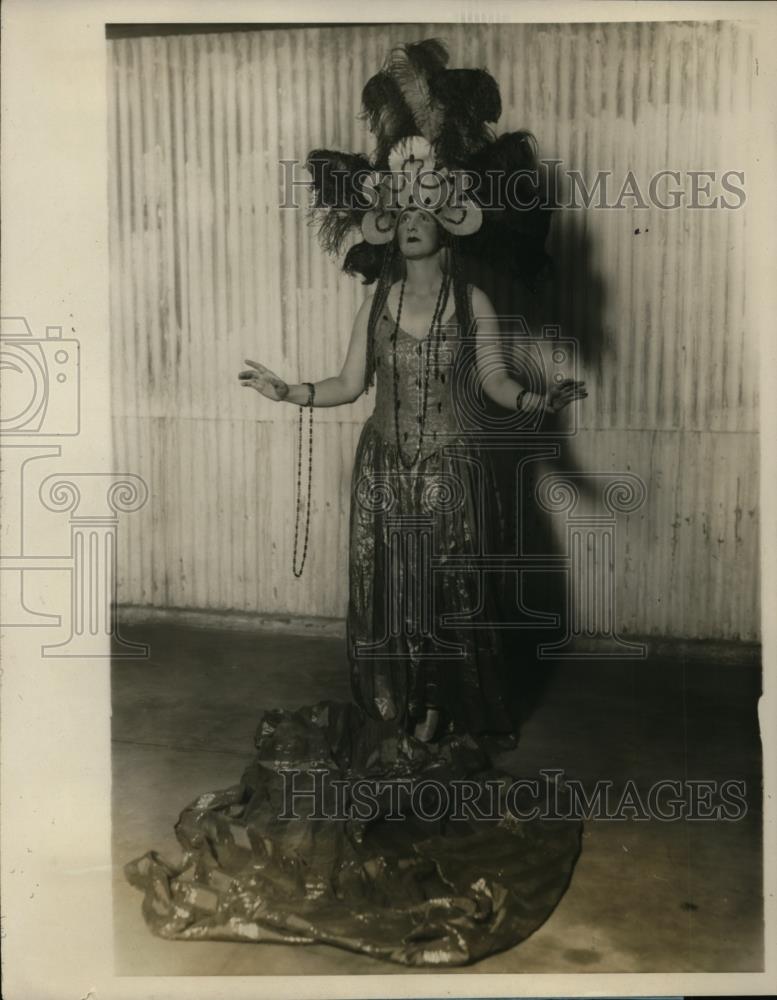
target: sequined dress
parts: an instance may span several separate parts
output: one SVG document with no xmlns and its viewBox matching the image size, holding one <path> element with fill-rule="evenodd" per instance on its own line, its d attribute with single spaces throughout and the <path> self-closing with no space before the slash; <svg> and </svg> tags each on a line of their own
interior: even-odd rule
<svg viewBox="0 0 777 1000">
<path fill-rule="evenodd" d="M 502 516 L 490 466 L 476 450 L 461 418 L 465 365 L 473 360 L 472 350 L 462 353 L 463 337 L 454 315 L 443 328 L 437 349 L 430 335 L 422 341 L 402 329 L 386 305 L 375 328 L 376 406 L 365 424 L 358 443 L 351 486 L 347 643 L 354 700 L 370 715 L 409 726 L 430 704 L 442 710 L 444 723 L 456 732 L 507 733 L 514 729 L 515 706 L 511 705 L 506 682 L 509 669 L 501 640 L 493 574 L 483 572 L 477 555 L 498 550 Z M 427 365 L 429 375 L 424 418 L 424 397 Z"/>
</svg>

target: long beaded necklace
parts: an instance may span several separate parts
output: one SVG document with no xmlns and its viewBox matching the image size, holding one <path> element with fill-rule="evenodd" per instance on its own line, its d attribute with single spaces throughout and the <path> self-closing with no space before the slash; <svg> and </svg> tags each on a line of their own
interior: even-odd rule
<svg viewBox="0 0 777 1000">
<path fill-rule="evenodd" d="M 297 571 L 297 562 L 298 542 L 302 489 L 301 479 L 302 467 L 303 405 L 299 409 L 299 423 L 297 473 L 296 508 L 293 560 L 292 567 L 295 577 L 300 578 L 304 568 L 308 547 L 312 489 L 313 426 L 313 402 L 314 390 L 312 386 L 308 401 L 309 421 L 308 492 L 304 544 L 301 563 Z"/>
<path fill-rule="evenodd" d="M 419 433 L 415 454 L 409 463 L 402 449 L 399 427 L 399 410 L 401 403 L 399 396 L 399 374 L 397 364 L 397 342 L 403 306 L 406 278 L 403 278 L 401 286 L 393 333 L 391 337 L 392 344 L 394 404 L 394 419 L 396 443 L 399 456 L 404 468 L 411 469 L 416 463 L 422 450 L 428 403 L 430 367 L 428 360 L 424 367 L 424 379 L 422 412 L 418 414 L 418 398 L 416 409 L 416 417 Z M 439 321 L 447 302 L 450 285 L 450 276 L 446 273 L 441 283 L 431 323 L 429 335 L 425 340 L 434 339 L 435 368 L 438 362 L 441 327 Z M 422 353 L 422 341 L 418 347 L 418 355 Z"/>
</svg>

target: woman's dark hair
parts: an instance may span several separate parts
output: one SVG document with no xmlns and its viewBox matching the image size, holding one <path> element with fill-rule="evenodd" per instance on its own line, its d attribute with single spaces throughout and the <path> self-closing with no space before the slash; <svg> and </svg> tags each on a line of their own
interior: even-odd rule
<svg viewBox="0 0 777 1000">
<path fill-rule="evenodd" d="M 396 240 L 380 246 L 372 246 L 371 249 L 382 252 L 382 258 L 376 275 L 377 283 L 368 320 L 364 386 L 366 392 L 374 383 L 376 365 L 375 360 L 375 330 L 378 320 L 386 303 L 390 289 L 393 283 L 392 273 L 395 266 L 395 258 L 397 254 Z"/>
</svg>

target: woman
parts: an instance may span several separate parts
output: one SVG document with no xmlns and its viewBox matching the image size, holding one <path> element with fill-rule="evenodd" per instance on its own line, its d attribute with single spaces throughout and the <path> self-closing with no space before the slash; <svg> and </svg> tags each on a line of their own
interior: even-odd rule
<svg viewBox="0 0 777 1000">
<path fill-rule="evenodd" d="M 465 561 L 457 570 L 432 572 L 432 560 L 476 555 L 484 541 L 474 528 L 478 524 L 493 526 L 494 519 L 479 508 L 493 498 L 493 483 L 477 479 L 485 470 L 459 432 L 453 392 L 452 364 L 435 364 L 435 351 L 445 330 L 445 350 L 455 355 L 467 336 L 458 319 L 450 262 L 451 248 L 444 245 L 446 233 L 430 211 L 411 205 L 398 215 L 395 240 L 401 259 L 403 277 L 390 286 L 384 306 L 375 317 L 375 293 L 365 300 L 356 318 L 345 362 L 339 375 L 314 384 L 313 406 L 352 404 L 365 390 L 368 343 L 373 337 L 378 390 L 375 409 L 362 432 L 357 450 L 351 489 L 348 644 L 354 698 L 371 715 L 414 727 L 415 737 L 428 742 L 447 728 L 475 733 L 509 733 L 515 727 L 500 679 L 504 666 L 497 628 L 492 626 L 445 628 L 441 616 L 471 612 L 479 605 L 477 571 Z M 505 408 L 558 411 L 586 394 L 584 383 L 568 379 L 543 394 L 528 391 L 493 359 L 488 337 L 499 330 L 492 305 L 481 290 L 468 285 L 468 309 L 477 320 L 475 361 L 486 395 Z M 306 385 L 289 385 L 257 361 L 246 361 L 252 367 L 239 373 L 240 383 L 271 399 L 305 405 L 311 393 Z M 422 562 L 419 552 L 424 529 L 399 528 L 403 516 L 426 518 L 433 557 Z M 488 623 L 491 602 L 487 600 L 479 612 Z M 415 547 L 397 543 L 415 537 Z M 433 607 L 424 614 L 424 595 Z M 452 503 L 434 501 L 452 495 Z"/>
</svg>

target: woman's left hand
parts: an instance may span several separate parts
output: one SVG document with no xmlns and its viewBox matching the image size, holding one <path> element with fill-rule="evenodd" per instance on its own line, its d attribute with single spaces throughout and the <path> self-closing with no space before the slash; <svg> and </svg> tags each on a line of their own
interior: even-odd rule
<svg viewBox="0 0 777 1000">
<path fill-rule="evenodd" d="M 568 378 L 555 385 L 548 391 L 547 398 L 547 408 L 554 413 L 558 413 L 568 405 L 576 400 L 586 398 L 588 394 L 583 381 L 578 381 Z"/>
</svg>

